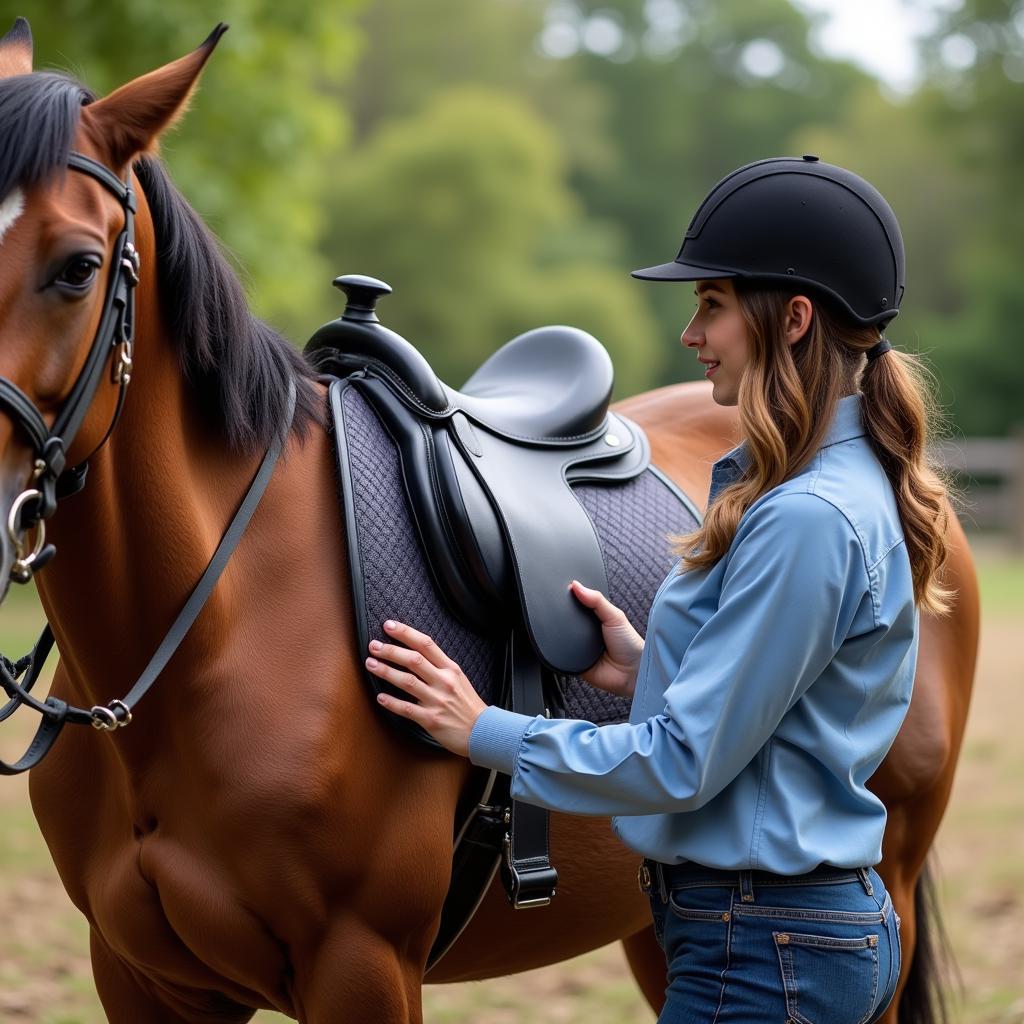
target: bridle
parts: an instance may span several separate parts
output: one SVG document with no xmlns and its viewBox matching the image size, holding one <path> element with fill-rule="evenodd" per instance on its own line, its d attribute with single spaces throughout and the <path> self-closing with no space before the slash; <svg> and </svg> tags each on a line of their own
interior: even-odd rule
<svg viewBox="0 0 1024 1024">
<path fill-rule="evenodd" d="M 119 419 L 132 373 L 135 318 L 134 291 L 139 282 L 140 260 L 135 244 L 134 221 L 137 205 L 130 174 L 123 181 L 94 159 L 72 152 L 67 167 L 92 177 L 119 200 L 126 220 L 112 251 L 115 259 L 106 290 L 100 323 L 85 362 L 51 429 L 31 399 L 11 380 L 0 376 L 0 412 L 5 412 L 30 440 L 34 455 L 33 484 L 14 498 L 6 527 L 17 552 L 10 579 L 24 584 L 55 555 L 55 547 L 45 544 L 44 521 L 55 513 L 58 500 L 83 488 L 89 460 L 106 443 Z M 143 672 L 124 698 L 87 709 L 75 707 L 51 695 L 41 702 L 31 693 L 55 640 L 48 622 L 32 651 L 15 663 L 0 654 L 0 685 L 11 699 L 0 709 L 0 722 L 25 705 L 41 714 L 40 726 L 24 755 L 13 764 L 0 760 L 0 774 L 17 775 L 37 765 L 49 751 L 66 722 L 89 725 L 108 732 L 130 724 L 133 708 L 159 676 L 199 614 L 238 543 L 267 486 L 290 428 L 296 403 L 296 385 L 290 381 L 285 427 L 272 441 L 241 502 L 200 579 Z M 120 388 L 112 423 L 93 452 L 75 467 L 65 469 L 67 452 L 81 426 L 112 355 L 112 379 Z M 34 527 L 37 532 L 31 551 L 26 550 L 24 535 Z"/>
<path fill-rule="evenodd" d="M 111 373 L 120 390 L 113 419 L 100 445 L 109 437 L 120 415 L 131 376 L 134 327 L 134 290 L 139 281 L 140 259 L 135 245 L 134 216 L 138 207 L 129 176 L 123 181 L 95 160 L 78 153 L 70 153 L 67 166 L 93 178 L 116 197 L 124 210 L 124 226 L 113 247 L 114 265 L 108 281 L 100 323 L 84 364 L 51 429 L 28 395 L 9 379 L 0 376 L 0 406 L 30 440 L 34 455 L 33 484 L 16 497 L 8 514 L 7 529 L 17 555 L 11 569 L 11 580 L 24 584 L 51 559 L 56 550 L 45 542 L 44 520 L 55 514 L 58 499 L 81 490 L 89 458 L 66 472 L 66 455 L 88 411 L 112 352 L 117 352 Z M 26 551 L 24 536 L 35 526 L 36 538 L 32 551 Z"/>
</svg>

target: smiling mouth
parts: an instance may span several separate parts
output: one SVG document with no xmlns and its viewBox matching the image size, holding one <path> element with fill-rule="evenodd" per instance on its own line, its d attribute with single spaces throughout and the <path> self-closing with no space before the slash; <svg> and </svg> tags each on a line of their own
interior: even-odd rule
<svg viewBox="0 0 1024 1024">
<path fill-rule="evenodd" d="M 712 362 L 707 364 L 706 365 L 706 369 L 705 376 L 710 377 L 720 364 L 720 362 Z"/>
</svg>

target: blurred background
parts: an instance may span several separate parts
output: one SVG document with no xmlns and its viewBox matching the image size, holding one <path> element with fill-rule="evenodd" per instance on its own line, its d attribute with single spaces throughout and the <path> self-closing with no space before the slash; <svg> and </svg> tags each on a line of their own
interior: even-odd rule
<svg viewBox="0 0 1024 1024">
<path fill-rule="evenodd" d="M 100 94 L 195 47 L 220 19 L 230 24 L 183 124 L 163 142 L 163 155 L 182 191 L 216 232 L 247 282 L 253 307 L 298 345 L 344 305 L 330 278 L 354 271 L 384 278 L 396 289 L 379 307 L 382 319 L 422 349 L 443 378 L 457 387 L 501 342 L 540 323 L 569 322 L 597 335 L 615 359 L 617 398 L 698 375 L 676 342 L 694 304 L 688 287 L 636 282 L 629 270 L 673 258 L 695 205 L 721 176 L 745 161 L 811 152 L 865 175 L 888 198 L 902 223 L 908 254 L 907 298 L 887 335 L 900 347 L 923 354 L 933 369 L 946 422 L 942 455 L 965 492 L 961 508 L 981 569 L 986 618 L 978 689 L 963 765 L 942 837 L 944 895 L 966 984 L 958 1021 L 1024 1021 L 1022 913 L 1024 806 L 1019 784 L 1024 761 L 1005 731 L 1024 706 L 1024 665 L 1018 652 L 1024 613 L 1024 286 L 1024 203 L 1024 3 L 1007 0 L 451 0 L 49 0 L 44 5 L 0 0 L 0 24 L 28 15 L 35 36 L 36 67 L 68 70 Z M 0 799 L 5 825 L 0 844 L 0 921 L 12 938 L 0 953 L 0 1021 L 90 1022 L 102 1020 L 91 992 L 82 926 L 56 883 L 19 783 L 3 783 Z M 614 950 L 523 981 L 434 991 L 428 1021 L 646 1020 Z M 0 647 L 15 656 L 29 645 L 39 610 L 23 591 L 0 614 Z M 518 999 L 524 989 L 549 999 L 550 1013 Z"/>
</svg>

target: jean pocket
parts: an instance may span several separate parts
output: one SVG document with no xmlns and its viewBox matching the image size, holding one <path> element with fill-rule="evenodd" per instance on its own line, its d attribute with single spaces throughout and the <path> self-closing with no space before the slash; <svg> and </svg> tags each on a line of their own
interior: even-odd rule
<svg viewBox="0 0 1024 1024">
<path fill-rule="evenodd" d="M 879 973 L 878 936 L 873 934 L 850 937 L 830 936 L 773 931 L 784 989 L 787 1012 L 790 1018 L 800 1024 L 864 1024 L 871 1019 L 877 1002 Z"/>
<path fill-rule="evenodd" d="M 729 922 L 730 914 L 727 908 L 729 904 L 729 897 L 712 900 L 705 898 L 704 902 L 709 905 L 703 907 L 695 906 L 682 902 L 687 897 L 688 891 L 670 891 L 668 905 L 672 913 L 678 918 L 686 921 L 709 922 Z M 693 904 L 701 901 L 698 899 L 692 899 Z M 717 908 L 714 903 L 720 904 Z"/>
</svg>

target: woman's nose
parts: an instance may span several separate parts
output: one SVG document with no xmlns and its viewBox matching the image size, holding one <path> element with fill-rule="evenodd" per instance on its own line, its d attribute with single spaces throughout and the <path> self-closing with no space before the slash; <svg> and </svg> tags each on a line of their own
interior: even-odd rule
<svg viewBox="0 0 1024 1024">
<path fill-rule="evenodd" d="M 698 322 L 698 315 L 696 312 L 681 334 L 680 341 L 681 345 L 688 347 L 698 348 L 704 341 L 704 334 Z"/>
</svg>

